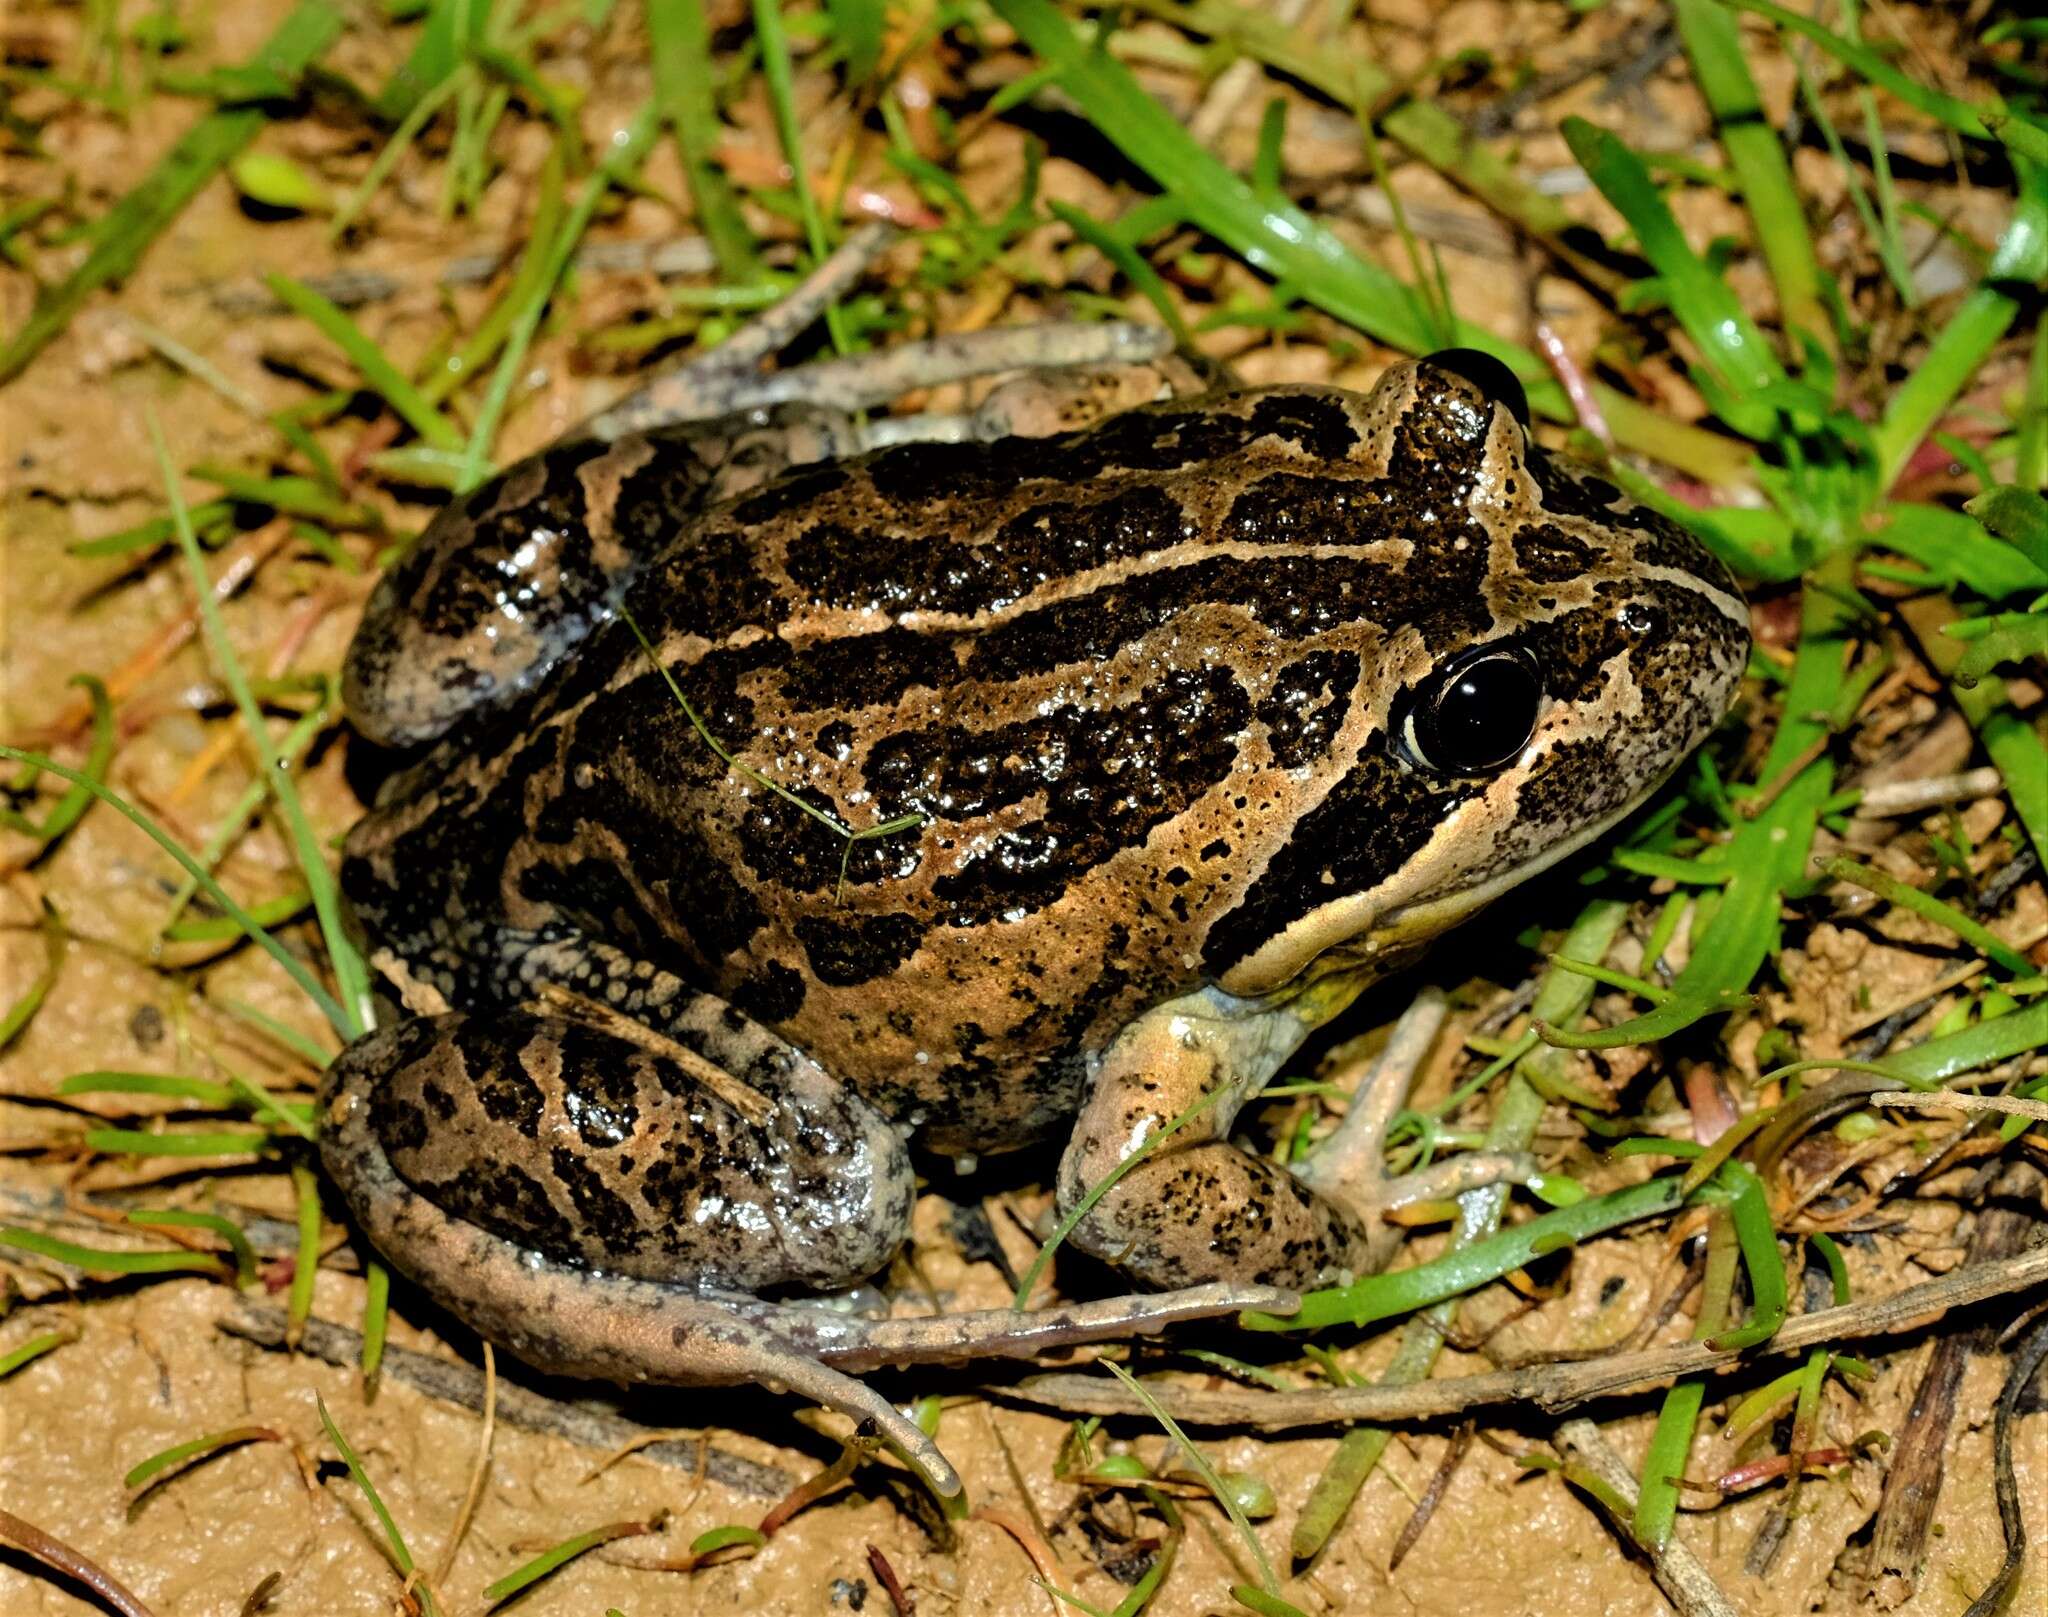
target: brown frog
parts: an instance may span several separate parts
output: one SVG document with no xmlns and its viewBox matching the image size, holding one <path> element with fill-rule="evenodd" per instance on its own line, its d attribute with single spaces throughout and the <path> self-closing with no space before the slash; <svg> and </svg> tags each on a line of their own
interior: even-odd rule
<svg viewBox="0 0 2048 1617">
<path fill-rule="evenodd" d="M 629 1381 L 780 1381 L 886 1428 L 948 1492 L 957 1481 L 923 1434 L 842 1372 L 894 1359 L 1073 1339 L 1332 1282 L 1374 1264 L 1376 1215 L 1403 1193 L 1370 1172 L 1347 1184 L 1277 1166 L 1230 1143 L 1231 1122 L 1307 1035 L 1431 938 L 1615 823 L 1660 782 L 1723 715 L 1746 658 L 1746 612 L 1724 571 L 1674 525 L 1530 444 L 1518 386 L 1495 361 L 1465 351 L 1392 367 L 1367 396 L 1319 385 L 1226 390 L 1154 404 L 1049 437 L 913 444 L 794 466 L 843 443 L 847 423 L 816 411 L 588 436 L 526 460 L 444 512 L 380 588 L 349 657 L 347 699 L 365 734 L 430 746 L 348 837 L 342 882 L 384 973 L 415 1013 L 356 1042 L 333 1065 L 322 1102 L 324 1160 L 374 1244 L 465 1321 L 540 1366 Z M 1223 1092 L 1099 1200 L 1071 1238 L 1165 1295 L 1157 1304 L 891 1325 L 756 1298 L 849 1286 L 885 1265 L 904 1237 L 915 1191 L 909 1146 L 976 1155 L 1064 1134 L 1063 1210 L 1176 1117 Z"/>
</svg>

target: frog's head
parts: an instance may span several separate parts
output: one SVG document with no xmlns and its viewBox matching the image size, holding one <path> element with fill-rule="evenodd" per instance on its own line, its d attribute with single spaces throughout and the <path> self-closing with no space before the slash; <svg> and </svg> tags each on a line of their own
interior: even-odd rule
<svg viewBox="0 0 2048 1617">
<path fill-rule="evenodd" d="M 1725 569 L 1690 536 L 1595 474 L 1549 458 L 1529 441 L 1522 390 L 1502 365 L 1481 353 L 1458 351 L 1390 369 L 1361 409 L 1368 488 L 1289 515 L 1297 539 L 1321 525 L 1340 543 L 1372 537 L 1384 562 L 1357 617 L 1356 747 L 1296 821 L 1207 938 L 1206 962 L 1227 992 L 1258 996 L 1322 981 L 1366 981 L 1513 886 L 1610 829 L 1664 780 L 1725 715 L 1745 664 L 1749 638 L 1745 607 Z"/>
</svg>

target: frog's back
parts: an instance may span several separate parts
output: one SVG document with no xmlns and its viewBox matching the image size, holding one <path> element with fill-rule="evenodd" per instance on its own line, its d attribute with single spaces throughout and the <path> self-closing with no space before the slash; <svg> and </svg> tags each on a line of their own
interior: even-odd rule
<svg viewBox="0 0 2048 1617">
<path fill-rule="evenodd" d="M 1464 411 L 1414 408 L 1413 389 L 1275 388 L 1150 408 L 1065 438 L 902 448 L 805 469 L 690 518 L 626 597 L 631 623 L 607 622 L 544 684 L 491 724 L 443 743 L 410 791 L 382 808 L 352 837 L 349 886 L 373 933 L 451 999 L 489 990 L 501 927 L 526 937 L 576 931 L 703 984 L 786 1035 L 887 1110 L 953 1147 L 992 1148 L 1043 1133 L 1077 1102 L 1088 1056 L 1147 1003 L 1232 970 L 1334 892 L 1377 892 L 1410 867 L 1448 814 L 1487 787 L 1404 767 L 1385 743 L 1392 699 L 1449 651 L 1512 631 L 1568 680 L 1634 657 L 1635 723 L 1681 698 L 1617 619 L 1618 595 L 1664 573 L 1669 628 L 1708 615 L 1691 544 L 1599 483 L 1503 452 L 1491 413 L 1451 386 Z M 1641 782 L 1578 782 L 1571 820 L 1593 819 Z M 691 714 L 635 636 L 635 625 L 674 678 Z"/>
</svg>

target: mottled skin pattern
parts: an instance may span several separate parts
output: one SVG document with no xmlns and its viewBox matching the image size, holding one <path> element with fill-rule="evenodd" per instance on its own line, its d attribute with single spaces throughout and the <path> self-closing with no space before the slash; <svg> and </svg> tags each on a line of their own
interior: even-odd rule
<svg viewBox="0 0 2048 1617">
<path fill-rule="evenodd" d="M 425 1018 L 351 1047 L 330 1081 L 329 1162 L 355 1206 L 410 1196 L 553 1267 L 737 1286 L 826 1285 L 870 1273 L 900 1238 L 912 1188 L 902 1136 L 942 1151 L 989 1152 L 1070 1130 L 1063 1203 L 1218 1082 L 1238 1087 L 1103 1203 L 1075 1237 L 1155 1285 L 1230 1278 L 1310 1285 L 1361 1263 L 1364 1209 L 1227 1144 L 1230 1117 L 1306 1033 L 1434 933 L 1609 825 L 1662 779 L 1722 715 L 1747 653 L 1742 605 L 1720 568 L 1671 524 L 1533 449 L 1510 411 L 1446 368 L 1397 365 L 1371 394 L 1286 386 L 1154 406 L 1057 438 L 907 447 L 792 471 L 708 506 L 707 435 L 554 451 L 510 472 L 448 524 L 489 514 L 491 544 L 455 569 L 445 532 L 375 606 L 351 662 L 350 701 L 368 732 L 393 738 L 448 732 L 349 837 L 342 881 L 387 973 Z M 1449 662 L 1512 644 L 1541 676 L 1530 741 L 1491 773 L 1432 767 L 1400 744 L 1403 715 Z M 535 514 L 575 602 L 491 607 L 477 579 L 515 578 L 521 509 Z M 767 777 L 857 831 L 912 814 L 916 827 L 848 843 L 757 781 Z M 620 598 L 735 769 L 722 762 L 610 604 Z M 458 1308 L 473 1283 L 438 1271 L 427 1282 Z"/>
</svg>

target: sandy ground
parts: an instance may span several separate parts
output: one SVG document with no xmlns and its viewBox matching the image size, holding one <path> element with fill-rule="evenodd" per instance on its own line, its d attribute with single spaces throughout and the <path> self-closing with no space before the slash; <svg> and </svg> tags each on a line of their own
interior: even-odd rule
<svg viewBox="0 0 2048 1617">
<path fill-rule="evenodd" d="M 888 1611 L 868 1554 L 878 1550 L 927 1613 L 1038 1614 L 1058 1609 L 1002 1518 L 1046 1523 L 1062 1586 L 1107 1609 L 1125 1592 L 1112 1573 L 1159 1525 L 1120 1497 L 1054 1478 L 1065 1422 L 1006 1403 L 972 1372 L 894 1379 L 892 1393 L 948 1395 L 941 1437 L 983 1515 L 935 1535 L 876 1487 L 845 1491 L 798 1516 L 753 1557 L 682 1573 L 650 1570 L 711 1526 L 757 1521 L 779 1491 L 832 1458 L 831 1423 L 760 1392 L 646 1394 L 629 1411 L 762 1468 L 750 1489 L 632 1454 L 594 1475 L 603 1448 L 499 1424 L 473 1525 L 444 1573 L 444 1547 L 478 1454 L 479 1418 L 391 1376 L 369 1402 L 353 1370 L 262 1349 L 219 1329 L 246 1304 L 212 1280 L 67 1284 L 49 1265 L 9 1261 L 0 1352 L 54 1325 L 78 1338 L 0 1383 L 0 1504 L 56 1533 L 118 1575 L 160 1615 L 389 1613 L 400 1591 L 369 1513 L 322 1438 L 316 1396 L 352 1439 L 451 1613 L 479 1611 L 485 1586 L 541 1547 L 600 1524 L 667 1518 L 663 1530 L 589 1555 L 520 1600 L 526 1614 Z M 386 269 L 401 287 L 359 317 L 394 354 L 418 354 L 453 317 L 473 324 L 487 293 L 435 289 L 436 266 L 517 232 L 539 151 L 529 124 L 507 134 L 507 171 L 477 220 L 436 221 L 426 172 L 406 165 L 360 239 L 337 251 L 319 219 L 258 219 L 215 182 L 176 220 L 119 295 L 98 297 L 0 402 L 6 486 L 0 572 L 0 735 L 47 744 L 73 706 L 75 673 L 107 675 L 189 616 L 188 582 L 177 566 L 81 560 L 65 549 L 162 509 L 146 422 L 154 411 L 176 464 L 268 465 L 274 436 L 152 355 L 127 320 L 160 327 L 273 408 L 346 371 L 304 325 L 222 306 L 264 270 Z M 216 1206 L 251 1224 L 274 1281 L 290 1248 L 291 1190 L 277 1167 L 85 1160 L 82 1127 L 161 1112 L 162 1102 L 96 1096 L 91 1117 L 50 1099 L 60 1079 L 85 1070 L 247 1074 L 289 1091 L 311 1072 L 228 1008 L 248 1004 L 320 1040 L 328 1035 L 278 970 L 246 948 L 210 961 L 151 956 L 174 871 L 138 830 L 96 810 L 46 858 L 0 838 L 0 1007 L 15 1002 L 44 969 L 43 906 L 57 915 L 70 947 L 41 1013 L 0 1056 L 0 1218 L 114 1244 L 87 1207 Z M 1398 1575 L 1386 1570 L 1395 1540 L 1444 1456 L 1444 1429 L 1401 1436 L 1327 1550 L 1286 1592 L 1307 1612 L 1663 1614 L 1667 1602 L 1582 1497 L 1515 1458 L 1544 1448 L 1549 1422 L 1529 1414 L 1476 1441 Z M 1868 1593 L 1852 1572 L 1883 1479 L 1883 1456 L 1868 1454 L 1808 1484 L 1768 1580 L 1749 1577 L 1742 1560 L 1777 1490 L 1683 1519 L 1681 1532 L 1748 1616 L 1862 1610 Z M 249 778 L 208 663 L 188 644 L 124 697 L 112 780 L 190 844 L 210 832 Z M 1603 318 L 1585 289 L 1529 264 L 1479 206 L 1410 164 L 1396 178 L 1404 204 L 1438 238 L 1455 305 L 1468 317 L 1520 334 L 1538 314 L 1570 343 L 1590 347 Z M 1587 59 L 1655 20 L 1648 4 L 1616 4 L 1569 32 L 1557 7 L 1514 0 L 1371 7 L 1373 43 L 1398 71 L 1477 43 L 1540 74 Z M 2004 1358 L 1980 1355 L 1965 1373 L 1928 1567 L 1900 1612 L 1959 1611 L 1999 1563 L 1988 1428 Z M 369 581 L 283 544 L 227 608 L 231 634 L 270 673 L 335 668 Z M 1661 1236 L 1600 1242 L 1577 1256 L 1566 1292 L 1489 1339 L 1491 1358 L 1608 1346 L 1625 1338 L 1674 1278 Z M 1904 1003 L 1949 965 L 1910 933 L 1822 927 L 1804 935 L 1778 1006 L 1823 1042 L 1867 1006 Z M 1600 73 L 1525 114 L 1502 148 L 1534 176 L 1570 174 L 1556 119 L 1587 111 L 1646 146 L 1684 148 L 1704 127 L 1682 64 L 1670 59 L 1618 90 Z M 623 385 L 583 362 L 575 337 L 655 296 L 649 278 L 588 276 L 575 314 L 545 335 L 500 447 L 505 457 L 544 442 Z M 99 212 L 191 121 L 192 103 L 160 95 L 122 127 L 95 112 L 24 103 Z M 913 1246 L 888 1278 L 901 1312 L 1000 1304 L 1007 1292 L 994 1266 L 962 1257 L 948 1218 L 978 1187 L 949 1179 L 923 1198 Z M 1858 1292 L 1878 1293 L 1954 1266 L 1966 1231 L 1932 1201 L 1899 1212 L 1890 1238 L 1851 1249 Z M 1502 1004 L 1531 959 L 1509 942 L 1521 926 L 1570 914 L 1571 890 L 1554 885 L 1479 924 L 1480 956 L 1519 963 L 1462 982 L 1451 960 L 1425 969 L 1454 990 L 1460 1031 Z M 1210 1458 L 1269 1481 L 1279 1509 L 1262 1533 L 1273 1558 L 1335 1443 L 1323 1432 L 1280 1442 L 1206 1433 Z M 1928 1346 L 1916 1337 L 1888 1345 L 1858 1398 L 1831 1383 L 1822 1427 L 1831 1443 L 1900 1426 Z M 1238 1580 L 1219 1513 L 1199 1505 L 1179 1561 L 1150 1608 L 1164 1617 L 1221 1609 Z M 1370 378 L 1385 356 L 1328 343 L 1315 325 L 1292 341 L 1217 339 L 1247 378 Z M 646 91 L 630 26 L 549 66 L 591 92 L 581 114 L 593 133 L 614 126 Z M 132 1504 L 121 1475 L 138 1460 L 187 1437 L 254 1423 L 280 1435 L 213 1458 Z M 1289 173 L 1344 175 L 1355 163 L 1355 127 L 1291 90 Z M 1043 1165 L 993 1173 L 985 1204 L 1013 1265 L 1028 1261 Z M 359 174 L 371 147 L 309 118 L 266 131 L 264 143 L 343 177 Z M 343 738 L 302 771 L 319 830 L 338 836 L 358 810 Z M 99 1609 L 0 1550 L 0 1611 L 25 1617 Z M 479 1345 L 400 1285 L 393 1342 L 474 1365 Z M 266 830 L 237 842 L 223 871 L 245 898 L 284 893 L 293 881 L 283 846 Z M 334 1221 L 314 1310 L 341 1325 L 361 1318 L 360 1264 Z M 2015 1462 L 2034 1542 L 2048 1541 L 2048 1420 L 2023 1422 Z M 242 59 L 284 7 L 248 2 L 208 16 L 205 59 Z M 1022 143 L 995 124 L 971 150 L 978 189 L 1013 183 Z M 687 234 L 665 205 L 639 198 L 599 227 L 605 239 Z M 1045 194 L 1106 208 L 1104 182 L 1057 153 L 1046 167 Z M 401 46 L 374 28 L 346 40 L 333 59 L 373 83 Z M 951 292 L 935 301 L 941 326 L 1046 312 L 1022 294 L 998 312 Z M 1633 1461 L 1647 1436 L 1649 1400 L 1612 1408 L 1608 1437 Z M 747 104 L 733 140 L 742 151 L 773 152 L 764 108 Z M 28 7 L 9 26 L 70 40 L 73 15 Z M 1481 1331 L 1520 1311 L 1502 1289 L 1469 1306 L 1466 1327 Z M 2048 1614 L 2048 1578 L 2037 1555 L 2011 1612 Z M 1218 143 L 1233 162 L 1250 161 L 1258 98 Z M 1954 211 L 1966 230 L 1996 227 L 1997 198 L 1962 194 Z M 1145 1422 L 1114 1422 L 1114 1438 L 1153 1459 L 1164 1442 Z M 1392 1342 L 1370 1334 L 1343 1349 L 1347 1365 L 1370 1374 Z M 1725 1469 L 1711 1422 L 1692 1456 L 1694 1477 Z M 2016 935 L 2043 920 L 2038 879 L 2011 912 Z M 1686 221 L 1698 240 L 1734 223 L 1707 201 Z M 503 1367 L 555 1401 L 602 1399 L 602 1389 L 543 1384 Z M 1839 182 L 1807 149 L 1800 176 L 1824 196 Z M 369 491 L 396 535 L 424 517 Z M 648 167 L 657 191 L 681 194 L 672 152 Z M 1162 73 L 1153 88 L 1185 111 L 1190 80 Z M 18 325 L 30 287 L 8 276 L 7 325 Z M 1449 1085 L 1457 1052 L 1445 1045 L 1423 1083 Z M 1976 808 L 1978 845 L 1997 833 L 2000 804 Z M 1479 1355 L 1452 1352 L 1440 1374 L 1487 1368 Z M 844 116 L 820 103 L 821 143 Z M 1400 1008 L 1377 1000 L 1359 1030 Z"/>
</svg>

